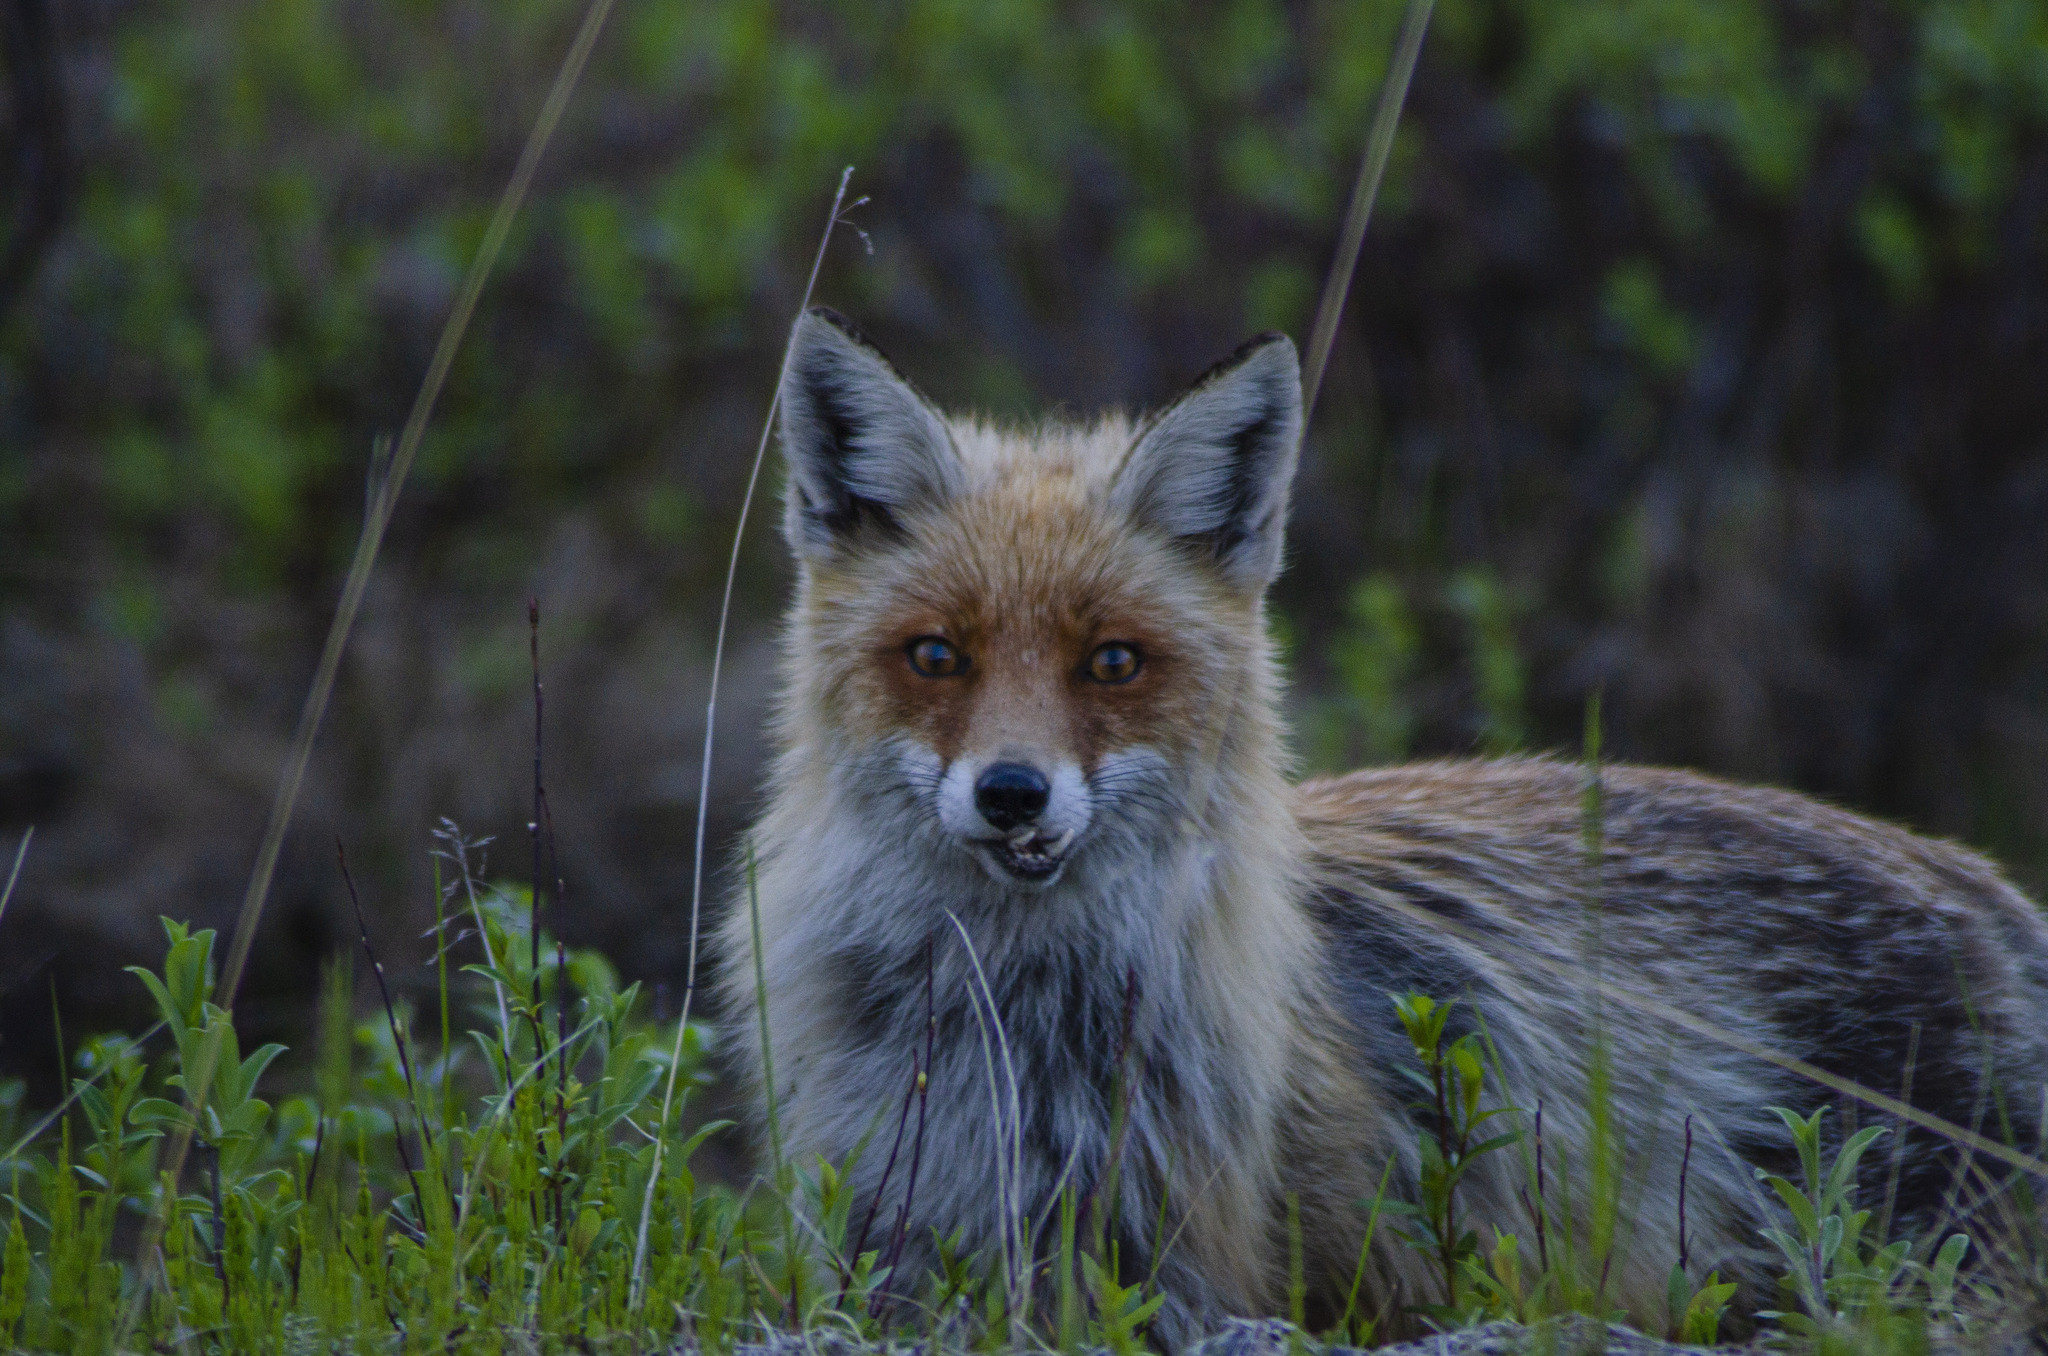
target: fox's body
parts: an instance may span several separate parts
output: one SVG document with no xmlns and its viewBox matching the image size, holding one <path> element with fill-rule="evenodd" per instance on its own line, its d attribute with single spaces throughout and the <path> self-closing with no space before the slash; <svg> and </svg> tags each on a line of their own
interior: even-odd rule
<svg viewBox="0 0 2048 1356">
<path fill-rule="evenodd" d="M 1300 432 L 1298 375 L 1284 339 L 1253 344 L 1157 418 L 1014 433 L 940 417 L 850 332 L 815 313 L 801 321 L 783 394 L 798 591 L 789 618 L 772 799 L 754 834 L 754 885 L 781 1134 L 792 1160 L 858 1158 L 856 1221 L 880 1192 L 867 1247 L 898 1258 L 894 1288 L 908 1292 L 934 1257 L 933 1230 L 990 1259 L 1048 1251 L 1063 1187 L 1106 1211 L 1123 1272 L 1159 1275 L 1166 1338 L 1284 1301 L 1284 1199 L 1299 1196 L 1311 1303 L 1332 1314 L 1346 1302 L 1374 1189 L 1391 1158 L 1396 1189 L 1413 1180 L 1418 1122 L 1401 1068 L 1415 1060 L 1387 995 L 1418 989 L 1483 1017 L 1509 1103 L 1542 1115 L 1548 1186 L 1572 1178 L 1582 1208 L 1588 1171 L 1588 1052 L 1605 1039 L 1634 1229 L 1605 1283 L 1641 1319 L 1658 1322 L 1677 1243 L 1683 1121 L 1695 1118 L 1685 1217 L 1692 1260 L 1754 1278 L 1764 1212 L 1750 1163 L 1783 1164 L 1784 1129 L 1766 1108 L 1831 1103 L 1835 1096 L 1755 1056 L 1768 1049 L 1896 1095 L 1954 1122 L 1983 1126 L 1990 1067 L 2022 1143 L 2032 1145 L 2048 1052 L 2048 927 L 1979 857 L 1801 799 L 1671 771 L 1604 770 L 1597 868 L 1588 856 L 1583 769 L 1545 759 L 1429 764 L 1291 785 L 1264 614 Z M 1534 1139 L 1489 1157 L 1459 1189 L 1462 1218 L 1534 1237 L 1526 1199 Z M 1381 1228 L 1365 1273 L 1365 1312 L 1440 1299 L 1425 1259 Z M 757 1057 L 752 911 L 743 897 L 724 930 L 727 994 L 741 1051 Z M 1953 1160 L 1922 1134 L 1901 1163 L 1899 1214 L 1931 1224 L 1952 1192 Z M 1733 1043 L 1668 1018 L 1674 1008 L 1732 1033 Z"/>
</svg>

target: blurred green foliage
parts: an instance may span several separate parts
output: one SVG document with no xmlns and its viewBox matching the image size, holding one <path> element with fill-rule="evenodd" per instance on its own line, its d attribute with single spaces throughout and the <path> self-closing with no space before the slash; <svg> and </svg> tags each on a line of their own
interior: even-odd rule
<svg viewBox="0 0 2048 1356">
<path fill-rule="evenodd" d="M 1490 755 L 1505 755 L 1522 749 L 1528 738 L 1524 663 L 1515 632 L 1517 602 L 1492 572 L 1479 566 L 1460 571 L 1450 582 L 1449 605 L 1466 623 L 1475 700 L 1480 717 L 1477 746 Z"/>
<path fill-rule="evenodd" d="M 787 8 L 754 0 L 623 5 L 436 426 L 421 475 L 429 496 L 502 475 L 534 503 L 581 492 L 688 401 L 691 368 L 718 354 L 757 354 L 783 320 L 789 276 L 840 164 L 881 193 L 906 148 L 941 141 L 964 169 L 968 196 L 1031 247 L 1058 237 L 1082 177 L 1108 173 L 1120 187 L 1108 241 L 1122 288 L 1143 299 L 1200 288 L 1200 305 L 1254 323 L 1303 327 L 1324 245 L 1399 16 L 1399 6 L 1241 0 L 1201 7 L 925 0 Z M 74 222 L 31 303 L 18 309 L 0 347 L 7 389 L 48 393 L 34 422 L 94 450 L 88 494 L 115 542 L 146 551 L 196 514 L 218 531 L 223 578 L 254 589 L 329 563 L 350 526 L 339 507 L 376 429 L 392 424 L 579 5 L 550 0 L 364 7 L 329 0 L 116 7 L 87 112 Z M 1760 198 L 1793 196 L 1825 128 L 1878 92 L 1843 5 L 1680 0 L 1444 0 L 1430 44 L 1431 65 L 1488 79 L 1510 139 L 1541 153 L 1567 107 L 1592 99 L 1675 251 L 1714 251 L 1717 224 L 1691 159 L 1716 147 Z M 1898 7 L 1917 50 L 1906 86 L 1881 93 L 1911 103 L 1913 131 L 1862 189 L 1856 228 L 1871 266 L 1904 298 L 1981 259 L 2013 181 L 2019 128 L 2048 118 L 2048 11 L 2027 0 L 1921 0 Z M 1606 314 L 1651 375 L 1684 369 L 1694 355 L 1693 325 L 1647 255 L 1617 263 L 1603 293 Z M 902 281 L 886 258 L 846 282 L 885 309 Z M 10 528 L 34 527 L 32 486 L 17 469 L 2 480 Z M 1416 150 L 1409 128 L 1388 206 L 1402 212 Z M 674 505 L 648 518 L 657 539 L 681 520 Z M 1247 221 L 1266 237 L 1245 252 Z"/>
<path fill-rule="evenodd" d="M 509 480 L 514 499 L 539 504 L 586 492 L 689 401 L 688 371 L 710 356 L 757 353 L 783 320 L 788 260 L 816 230 L 818 208 L 840 164 L 885 165 L 899 147 L 939 137 L 970 167 L 973 200 L 1030 232 L 1052 233 L 1067 207 L 1076 163 L 1101 158 L 1127 177 L 1132 201 L 1109 246 L 1139 292 L 1186 286 L 1216 254 L 1196 199 L 1221 192 L 1313 228 L 1332 214 L 1337 178 L 1382 64 L 1393 8 L 1328 5 L 1302 16 L 1268 3 L 1220 6 L 1192 22 L 1176 5 L 1139 6 L 1090 16 L 1039 3 L 783 6 L 721 2 L 622 6 L 485 315 L 469 342 L 420 468 L 423 495 L 458 496 L 479 477 Z M 31 304 L 17 310 L 0 346 L 11 388 L 43 388 L 58 404 L 40 422 L 92 447 L 89 493 L 117 552 L 161 550 L 166 532 L 202 519 L 220 542 L 212 563 L 225 583 L 260 589 L 331 565 L 353 524 L 335 511 L 360 473 L 371 431 L 396 423 L 437 323 L 579 6 L 548 0 L 470 6 L 417 3 L 371 9 L 323 0 L 282 0 L 274 5 L 132 6 L 115 11 L 101 96 L 89 112 L 73 226 Z M 49 526 L 50 508 L 12 476 L 4 507 L 16 532 Z M 1261 274 L 1268 311 L 1295 310 L 1307 295 L 1306 273 Z M 1254 105 L 1297 81 L 1307 83 L 1288 118 L 1252 118 Z M 689 512 L 671 502 L 645 523 L 658 541 Z M 869 293 L 889 287 L 887 264 L 850 281 Z"/>
<path fill-rule="evenodd" d="M 1348 602 L 1346 623 L 1331 640 L 1329 649 L 1339 688 L 1312 721 L 1309 732 L 1312 760 L 1322 770 L 1339 770 L 1356 765 L 1398 762 L 1412 751 L 1416 720 L 1410 688 L 1420 649 L 1420 631 L 1399 582 L 1387 574 L 1377 574 L 1355 584 Z"/>
<path fill-rule="evenodd" d="M 1458 655 L 1462 681 L 1460 707 L 1473 713 L 1466 736 L 1470 746 L 1489 756 L 1502 756 L 1526 751 L 1529 743 L 1526 662 L 1517 629 L 1524 607 L 1491 569 L 1472 565 L 1453 574 L 1436 608 L 1418 612 L 1398 578 L 1378 572 L 1352 587 L 1343 622 L 1331 633 L 1326 650 L 1334 688 L 1310 704 L 1304 730 L 1310 764 L 1320 771 L 1399 762 L 1414 753 L 1418 724 L 1418 678 L 1428 622 L 1455 622 L 1450 648 Z"/>
</svg>

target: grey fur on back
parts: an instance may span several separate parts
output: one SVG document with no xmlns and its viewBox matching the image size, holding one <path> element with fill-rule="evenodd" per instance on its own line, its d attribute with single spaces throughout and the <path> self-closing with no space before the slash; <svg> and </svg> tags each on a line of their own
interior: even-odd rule
<svg viewBox="0 0 2048 1356">
<path fill-rule="evenodd" d="M 1830 1143 L 1858 1124 L 1885 1124 L 1892 1135 L 1863 1161 L 1864 1206 L 1891 1209 L 1887 1227 L 1904 1234 L 1967 1226 L 1984 1188 L 1961 1172 L 1962 1156 L 1937 1135 L 1653 1017 L 1658 1004 L 1704 1016 L 1754 1042 L 2029 1152 L 2038 1144 L 2048 1052 L 2048 932 L 2037 910 L 1978 855 L 1780 791 L 1742 787 L 1683 772 L 1622 766 L 1602 768 L 1599 870 L 1588 864 L 1583 807 L 1586 769 L 1546 759 L 1394 767 L 1303 787 L 1315 856 L 1308 904 L 1326 940 L 1326 976 L 1350 1023 L 1360 1059 L 1392 1102 L 1407 1099 L 1390 1070 L 1413 1058 L 1386 995 L 1412 989 L 1466 1000 L 1466 1014 L 1484 1015 L 1518 1106 L 1570 1107 L 1596 1011 L 1612 1049 L 1621 1130 L 1654 1160 L 1676 1160 L 1684 1117 L 1696 1121 L 1692 1206 L 1767 1223 L 1751 1168 L 1799 1176 L 1784 1125 L 1767 1109 L 1832 1107 Z M 1675 1211 L 1675 1162 L 1644 1164 L 1645 1211 Z M 1706 1262 L 1759 1282 L 1770 1267 L 1751 1228 L 1748 1242 Z"/>
</svg>

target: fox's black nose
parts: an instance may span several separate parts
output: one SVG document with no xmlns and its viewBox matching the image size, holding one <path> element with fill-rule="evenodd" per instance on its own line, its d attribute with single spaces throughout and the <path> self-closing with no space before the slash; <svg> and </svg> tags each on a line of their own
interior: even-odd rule
<svg viewBox="0 0 2048 1356">
<path fill-rule="evenodd" d="M 983 818 L 1000 833 L 1034 821 L 1043 812 L 1050 798 L 1050 788 L 1045 776 L 1035 768 L 1021 763 L 999 763 L 986 768 L 975 784 L 975 803 Z"/>
</svg>

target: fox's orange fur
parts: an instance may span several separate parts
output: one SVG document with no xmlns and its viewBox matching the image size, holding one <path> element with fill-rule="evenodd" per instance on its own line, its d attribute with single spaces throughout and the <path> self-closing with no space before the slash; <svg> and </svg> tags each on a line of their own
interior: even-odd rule
<svg viewBox="0 0 2048 1356">
<path fill-rule="evenodd" d="M 2048 933 L 2034 909 L 1977 856 L 1793 796 L 1666 770 L 1608 768 L 1598 867 L 1583 841 L 1583 769 L 1543 759 L 1432 763 L 1291 785 L 1263 598 L 1275 572 L 1302 420 L 1294 348 L 1276 335 L 1252 343 L 1160 415 L 1017 431 L 940 415 L 836 317 L 801 319 L 783 392 L 789 535 L 800 565 L 788 626 L 771 800 L 754 832 L 759 933 L 781 1129 L 794 1161 L 843 1160 L 867 1139 L 852 1176 L 894 1289 L 914 1292 L 937 1232 L 1021 1268 L 1047 1251 L 1061 1189 L 1106 1206 L 1123 1271 L 1157 1276 L 1169 1299 L 1156 1330 L 1177 1341 L 1230 1313 L 1269 1311 L 1284 1300 L 1284 1197 L 1299 1194 L 1312 1302 L 1326 1315 L 1341 1308 L 1359 1258 L 1364 1208 L 1390 1158 L 1395 1192 L 1413 1180 L 1420 1124 L 1398 1069 L 1414 1060 L 1387 995 L 1419 989 L 1483 1018 L 1508 1103 L 1542 1116 L 1547 1181 L 1578 1183 L 1550 1227 L 1583 1227 L 1589 1054 L 1598 1031 L 1611 1053 L 1613 1114 L 1626 1139 L 1633 1232 L 1606 1279 L 1609 1293 L 1643 1323 L 1663 1323 L 1686 1116 L 1697 1129 L 1685 1186 L 1693 1267 L 1764 1279 L 1753 1163 L 1785 1166 L 1775 1105 L 1811 1108 L 1832 1095 L 1735 1050 L 1654 1020 L 1623 1001 L 1637 993 L 1883 1091 L 1898 1092 L 1914 1048 L 1913 1101 L 1953 1121 L 1982 1127 L 1991 1073 L 2023 1143 L 2032 1144 L 2048 1058 Z M 1485 1161 L 1460 1189 L 1464 1218 L 1534 1238 L 1526 1194 L 1534 1137 Z M 1381 1229 L 1365 1274 L 1367 1313 L 1439 1300 L 1426 1260 Z M 1899 1218 L 1929 1226 L 1955 1201 L 1953 1157 L 1916 1132 L 1900 1172 Z M 723 932 L 735 1044 L 757 1070 L 752 912 L 743 896 Z"/>
</svg>

